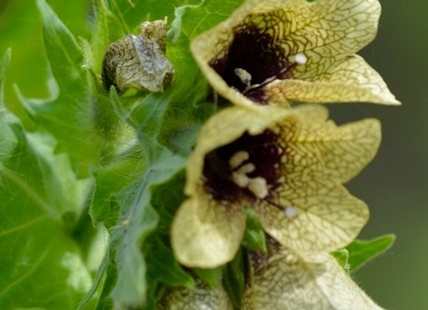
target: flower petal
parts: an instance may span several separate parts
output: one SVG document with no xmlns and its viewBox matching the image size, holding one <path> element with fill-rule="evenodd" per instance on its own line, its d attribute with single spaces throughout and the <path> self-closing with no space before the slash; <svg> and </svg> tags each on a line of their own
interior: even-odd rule
<svg viewBox="0 0 428 310">
<path fill-rule="evenodd" d="M 293 79 L 277 80 L 266 86 L 265 91 L 265 100 L 275 102 L 280 102 L 286 100 L 292 100 L 304 102 L 320 103 L 351 102 L 367 102 L 391 105 L 399 105 L 400 103 L 389 90 L 387 86 L 380 75 L 363 60 L 360 56 L 355 55 L 347 58 L 343 61 L 329 68 L 324 72 L 309 79 Z"/>
<path fill-rule="evenodd" d="M 323 168 L 326 173 L 335 178 L 341 183 L 345 183 L 357 175 L 375 156 L 379 147 L 381 139 L 381 135 L 380 122 L 375 119 L 367 119 L 343 125 L 338 127 L 331 121 L 326 122 L 327 114 L 323 115 L 317 115 L 312 112 L 313 116 L 307 115 L 300 119 L 299 125 L 287 125 L 285 140 L 304 145 L 306 149 L 306 153 L 318 154 L 324 164 Z"/>
<path fill-rule="evenodd" d="M 358 174 L 375 156 L 379 147 L 381 139 L 381 135 L 380 122 L 375 119 L 367 119 L 341 126 L 339 127 L 333 126 L 324 130 L 315 131 L 321 142 L 317 145 L 320 151 L 325 165 L 325 169 L 331 176 L 344 183 L 350 180 Z"/>
<path fill-rule="evenodd" d="M 313 310 L 322 309 L 336 310 L 340 309 L 353 310 L 381 310 L 351 279 L 333 257 L 326 253 L 319 254 L 313 257 L 301 257 L 286 248 L 281 247 L 269 255 L 257 255 L 257 261 L 252 260 L 252 264 L 255 268 L 243 300 L 243 310 L 252 310 L 268 309 L 273 310 L 279 309 L 296 310 L 309 309 Z"/>
<path fill-rule="evenodd" d="M 198 310 L 202 309 L 219 310 L 233 310 L 233 307 L 226 292 L 222 286 L 213 288 L 201 281 L 196 281 L 196 288 L 192 290 L 182 287 L 172 288 L 163 298 L 158 306 L 157 310 Z"/>
<path fill-rule="evenodd" d="M 306 166 L 299 172 L 289 173 L 282 190 L 278 189 L 276 195 L 268 201 L 264 199 L 252 206 L 266 232 L 283 245 L 303 253 L 310 253 L 322 251 L 331 251 L 347 245 L 356 237 L 368 220 L 369 212 L 365 203 L 349 194 L 346 189 L 340 186 L 336 180 L 332 180 L 321 174 L 316 176 L 317 172 L 313 171 L 313 163 L 311 167 Z"/>
<path fill-rule="evenodd" d="M 171 238 L 172 246 L 176 259 L 181 263 L 189 267 L 212 268 L 219 266 L 228 262 L 233 259 L 238 249 L 243 236 L 246 220 L 246 216 L 244 210 L 241 206 L 224 206 L 216 204 L 213 200 L 208 199 L 204 200 L 205 195 L 201 195 L 187 200 L 181 205 L 176 215 L 172 224 Z"/>
<path fill-rule="evenodd" d="M 337 61 L 343 60 L 346 56 L 351 55 L 358 51 L 374 39 L 376 34 L 381 10 L 380 4 L 378 0 L 319 0 L 309 4 L 305 1 L 300 1 L 296 0 L 302 4 L 296 8 L 290 3 L 289 11 L 294 12 L 295 16 L 293 19 L 296 21 L 288 27 L 284 34 L 284 44 L 291 55 L 295 55 L 301 53 L 305 55 L 308 61 L 305 65 L 297 67 L 299 74 L 295 77 L 298 79 L 314 78 L 326 71 Z M 306 6 L 301 3 L 306 2 Z"/>
<path fill-rule="evenodd" d="M 337 127 L 332 121 L 326 121 L 327 114 L 322 109 L 317 113 L 312 109 L 299 109 L 293 109 L 295 114 L 286 118 L 277 125 L 284 154 L 280 168 L 282 177 L 278 180 L 265 199 L 260 199 L 253 207 L 265 230 L 279 242 L 296 250 L 305 252 L 322 251 L 330 251 L 345 246 L 356 237 L 368 219 L 368 208 L 363 202 L 350 195 L 341 183 L 347 181 L 358 173 L 374 156 L 378 148 L 380 140 L 380 130 L 378 120 L 366 120 Z"/>
</svg>

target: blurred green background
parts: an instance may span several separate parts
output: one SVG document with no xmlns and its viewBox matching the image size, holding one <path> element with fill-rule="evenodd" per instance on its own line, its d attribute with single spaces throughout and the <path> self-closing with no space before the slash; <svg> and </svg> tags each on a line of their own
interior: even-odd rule
<svg viewBox="0 0 428 310">
<path fill-rule="evenodd" d="M 353 194 L 367 202 L 371 209 L 371 217 L 360 238 L 368 239 L 387 233 L 394 233 L 398 236 L 395 245 L 390 251 L 361 269 L 355 275 L 355 279 L 376 302 L 386 309 L 401 309 L 424 310 L 428 309 L 428 140 L 428 34 L 428 2 L 423 0 L 405 2 L 398 0 L 384 0 L 378 38 L 360 53 L 384 78 L 392 91 L 403 104 L 401 107 L 389 107 L 364 104 L 330 105 L 332 118 L 339 123 L 369 117 L 381 119 L 383 126 L 383 142 L 378 155 L 371 165 L 347 186 Z M 1 58 L 8 47 L 12 47 L 12 60 L 8 73 L 5 88 L 5 101 L 8 107 L 23 119 L 27 128 L 31 130 L 34 126 L 21 108 L 12 86 L 16 83 L 26 97 L 47 97 L 45 81 L 47 76 L 40 21 L 34 0 L 0 0 L 0 52 Z M 85 37 L 88 24 L 89 0 L 64 1 L 60 0 L 47 0 L 74 35 Z"/>
</svg>

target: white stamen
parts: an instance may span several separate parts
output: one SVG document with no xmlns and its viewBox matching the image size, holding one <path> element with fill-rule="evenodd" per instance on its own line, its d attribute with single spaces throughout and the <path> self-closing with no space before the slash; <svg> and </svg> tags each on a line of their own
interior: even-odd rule
<svg viewBox="0 0 428 310">
<path fill-rule="evenodd" d="M 265 179 L 261 177 L 257 177 L 249 180 L 248 189 L 257 197 L 261 199 L 265 198 L 268 194 L 268 192 L 267 183 Z"/>
<path fill-rule="evenodd" d="M 244 69 L 240 68 L 236 68 L 235 70 L 234 68 L 234 73 L 240 78 L 241 82 L 247 86 L 250 86 L 252 77 L 250 73 Z"/>
<path fill-rule="evenodd" d="M 295 207 L 291 206 L 288 206 L 284 208 L 284 212 L 285 214 L 288 218 L 292 218 L 296 216 L 297 214 L 297 209 Z"/>
<path fill-rule="evenodd" d="M 232 181 L 237 185 L 242 188 L 246 188 L 249 184 L 250 183 L 250 179 L 244 174 L 242 174 L 234 172 L 232 175 Z"/>
<path fill-rule="evenodd" d="M 246 164 L 241 167 L 237 170 L 238 173 L 243 174 L 247 174 L 253 172 L 256 168 L 254 164 L 250 163 L 249 163 L 247 164 Z"/>
<path fill-rule="evenodd" d="M 229 166 L 233 169 L 237 167 L 243 163 L 245 161 L 249 159 L 249 153 L 245 151 L 239 151 L 234 154 L 233 154 L 229 160 Z"/>
<path fill-rule="evenodd" d="M 294 56 L 294 61 L 298 64 L 305 64 L 307 61 L 307 57 L 303 54 L 299 53 Z"/>
</svg>

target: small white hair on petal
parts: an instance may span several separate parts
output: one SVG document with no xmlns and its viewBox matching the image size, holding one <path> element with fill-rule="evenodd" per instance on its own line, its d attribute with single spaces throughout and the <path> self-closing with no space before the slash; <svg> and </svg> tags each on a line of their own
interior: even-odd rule
<svg viewBox="0 0 428 310">
<path fill-rule="evenodd" d="M 285 214 L 288 218 L 292 218 L 296 216 L 297 214 L 297 209 L 295 207 L 291 206 L 288 206 L 284 208 L 284 212 Z"/>
</svg>

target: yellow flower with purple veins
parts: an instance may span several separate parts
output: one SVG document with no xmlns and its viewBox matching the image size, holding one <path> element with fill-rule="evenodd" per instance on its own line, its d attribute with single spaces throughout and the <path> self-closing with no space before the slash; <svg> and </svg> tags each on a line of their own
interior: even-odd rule
<svg viewBox="0 0 428 310">
<path fill-rule="evenodd" d="M 395 105 L 399 103 L 390 92 L 380 75 L 355 53 L 373 40 L 376 34 L 381 8 L 378 0 L 319 0 L 312 2 L 301 0 L 247 0 L 225 21 L 194 39 L 191 45 L 192 53 L 205 76 L 218 93 L 236 104 L 273 104 L 288 106 L 290 101 L 318 103 L 335 102 L 368 102 Z"/>
<path fill-rule="evenodd" d="M 368 219 L 368 208 L 363 202 L 349 194 L 342 184 L 357 174 L 374 157 L 381 139 L 380 126 L 377 120 L 369 119 L 338 127 L 331 121 L 327 120 L 327 110 L 320 106 L 307 105 L 289 109 L 271 106 L 247 108 L 235 106 L 221 111 L 212 117 L 202 128 L 195 148 L 187 163 L 185 193 L 190 197 L 181 204 L 172 224 L 172 245 L 176 258 L 186 266 L 208 268 L 221 265 L 231 260 L 240 246 L 246 224 L 245 205 L 253 208 L 265 231 L 283 245 L 301 253 L 332 251 L 346 245 L 354 239 Z"/>
<path fill-rule="evenodd" d="M 383 310 L 372 301 L 352 280 L 332 256 L 327 253 L 320 253 L 303 257 L 289 249 L 281 246 L 269 239 L 268 246 L 268 253 L 254 252 L 250 253 L 250 276 L 243 300 L 242 310 L 258 310 L 265 309 L 274 310 L 335 309 L 358 310 Z"/>
</svg>

